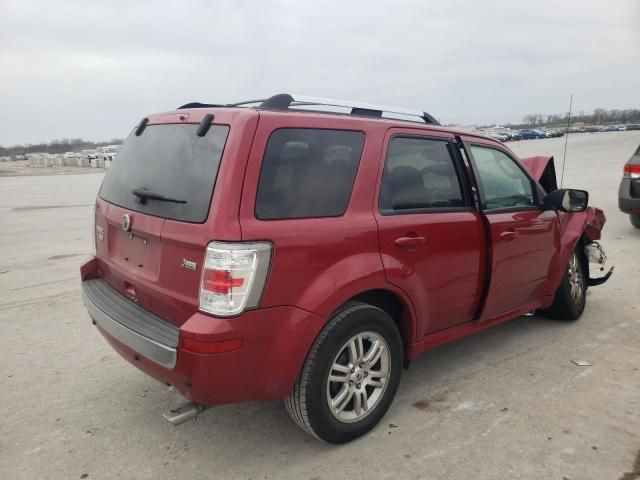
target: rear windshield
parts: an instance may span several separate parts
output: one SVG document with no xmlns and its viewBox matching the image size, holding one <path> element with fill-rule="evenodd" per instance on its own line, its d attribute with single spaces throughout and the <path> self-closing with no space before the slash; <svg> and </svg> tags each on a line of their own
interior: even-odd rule
<svg viewBox="0 0 640 480">
<path fill-rule="evenodd" d="M 99 195 L 103 200 L 127 209 L 155 216 L 188 222 L 200 223 L 206 221 L 217 174 L 223 150 L 229 130 L 229 126 L 212 126 L 203 138 L 196 136 L 198 125 L 167 124 L 148 126 L 139 137 L 132 132 L 119 150 L 116 158 L 105 176 Z M 163 199 L 153 198 L 161 195 Z"/>
</svg>

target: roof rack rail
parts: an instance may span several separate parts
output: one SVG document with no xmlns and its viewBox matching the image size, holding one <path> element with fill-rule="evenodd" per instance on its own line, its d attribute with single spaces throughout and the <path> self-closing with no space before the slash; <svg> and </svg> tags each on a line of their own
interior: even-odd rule
<svg viewBox="0 0 640 480">
<path fill-rule="evenodd" d="M 202 108 L 221 107 L 225 107 L 229 105 L 217 104 L 208 104 L 197 102 L 191 102 L 186 104 L 185 104 L 177 108 L 177 110 L 181 109 Z"/>
<path fill-rule="evenodd" d="M 356 115 L 362 115 L 376 117 L 383 117 L 383 113 L 388 113 L 413 117 L 417 117 L 427 124 L 439 125 L 439 122 L 432 116 L 424 111 L 394 107 L 377 105 L 359 102 L 291 94 L 278 94 L 264 100 L 259 100 L 243 102 L 234 105 L 239 106 L 260 103 L 259 107 L 264 108 L 286 109 L 291 107 L 304 106 L 322 106 L 347 108 L 351 109 L 351 114 Z"/>
<path fill-rule="evenodd" d="M 314 106 L 348 108 L 352 115 L 368 116 L 381 118 L 386 113 L 401 115 L 418 118 L 426 124 L 439 125 L 441 124 L 431 115 L 424 111 L 385 106 L 350 101 L 290 94 L 283 93 L 275 95 L 266 99 L 260 99 L 244 101 L 232 104 L 225 105 L 205 104 L 194 102 L 179 107 L 179 109 L 190 108 L 222 107 L 224 106 L 231 107 L 250 106 L 254 105 L 260 108 L 283 109 Z"/>
</svg>

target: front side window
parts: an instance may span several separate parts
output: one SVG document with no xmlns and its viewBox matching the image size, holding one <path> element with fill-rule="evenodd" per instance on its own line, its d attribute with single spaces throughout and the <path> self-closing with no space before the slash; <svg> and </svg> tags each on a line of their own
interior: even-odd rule
<svg viewBox="0 0 640 480">
<path fill-rule="evenodd" d="M 478 170 L 479 178 L 486 204 L 486 210 L 491 210 L 507 208 L 528 207 L 536 205 L 532 183 L 519 166 L 506 154 L 496 149 L 471 145 L 470 150 Z"/>
<path fill-rule="evenodd" d="M 380 208 L 383 213 L 404 212 L 420 209 L 463 207 L 465 203 L 460 182 L 451 153 L 451 144 L 446 140 L 441 140 L 411 137 L 393 137 L 388 147 L 380 194 Z"/>
<path fill-rule="evenodd" d="M 360 132 L 299 128 L 301 129 L 280 129 L 273 132 L 269 139 L 262 163 L 255 207 L 255 214 L 258 219 L 290 219 L 295 218 L 340 216 L 345 213 L 351 193 L 364 142 L 364 134 Z"/>
</svg>

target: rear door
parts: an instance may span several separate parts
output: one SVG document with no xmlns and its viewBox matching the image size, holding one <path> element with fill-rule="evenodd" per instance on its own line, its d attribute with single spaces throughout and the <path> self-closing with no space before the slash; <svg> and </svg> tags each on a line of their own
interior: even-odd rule
<svg viewBox="0 0 640 480">
<path fill-rule="evenodd" d="M 465 149 L 470 155 L 478 184 L 483 211 L 490 231 L 490 256 L 489 285 L 483 310 L 480 314 L 480 321 L 487 320 L 526 308 L 531 308 L 544 297 L 544 287 L 549 274 L 550 263 L 559 245 L 560 237 L 558 216 L 554 210 L 545 210 L 541 204 L 541 192 L 525 170 L 508 151 L 502 149 L 494 144 L 475 139 L 469 139 Z"/>
<path fill-rule="evenodd" d="M 189 112 L 167 115 L 151 121 L 139 136 L 132 132 L 119 151 L 118 159 L 107 173 L 99 193 L 96 214 L 96 253 L 104 279 L 114 288 L 154 313 L 179 326 L 197 310 L 201 263 L 207 243 L 213 239 L 215 232 L 212 228 L 214 209 L 211 205 L 217 178 L 224 169 L 220 167 L 224 151 L 237 154 L 237 148 L 227 143 L 233 142 L 229 124 L 214 122 L 204 136 L 197 136 L 198 123 L 188 122 Z M 226 175 L 231 176 L 236 158 L 229 158 Z M 233 211 L 234 202 L 231 196 L 226 206 Z M 196 121 L 202 114 L 195 112 Z M 238 224 L 236 209 L 234 218 Z"/>
<path fill-rule="evenodd" d="M 485 252 L 484 236 L 481 215 L 474 208 L 460 156 L 452 136 L 441 132 L 426 133 L 422 130 L 402 129 L 391 129 L 386 136 L 383 149 L 384 157 L 378 198 L 374 210 L 379 229 L 380 249 L 387 279 L 407 292 L 413 301 L 420 323 L 417 328 L 418 338 L 426 334 L 469 321 L 473 318 L 482 293 Z"/>
</svg>

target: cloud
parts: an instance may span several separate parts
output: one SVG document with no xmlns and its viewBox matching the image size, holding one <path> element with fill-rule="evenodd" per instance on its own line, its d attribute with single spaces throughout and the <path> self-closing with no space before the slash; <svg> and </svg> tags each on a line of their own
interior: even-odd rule
<svg viewBox="0 0 640 480">
<path fill-rule="evenodd" d="M 574 93 L 576 109 L 640 107 L 638 80 L 640 76 L 640 31 L 637 27 L 640 5 L 636 0 L 600 1 L 539 1 L 532 4 L 509 1 L 329 1 L 325 2 L 275 1 L 145 1 L 99 0 L 50 2 L 30 0 L 5 0 L 0 8 L 0 144 L 7 145 L 79 136 L 96 140 L 123 136 L 144 114 L 171 109 L 187 101 L 226 102 L 290 92 L 425 109 L 445 122 L 475 123 L 517 121 L 530 112 L 558 113 L 566 111 L 569 93 Z"/>
</svg>

